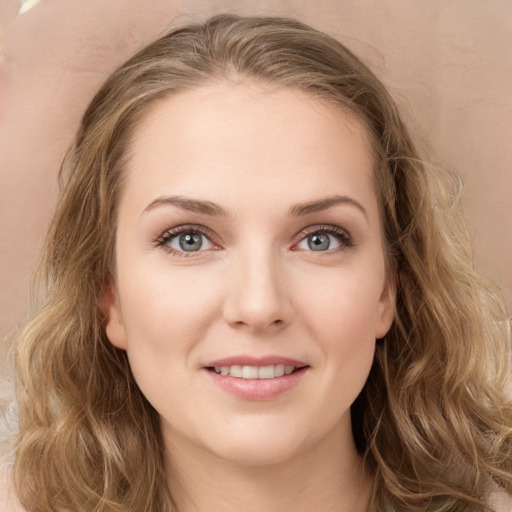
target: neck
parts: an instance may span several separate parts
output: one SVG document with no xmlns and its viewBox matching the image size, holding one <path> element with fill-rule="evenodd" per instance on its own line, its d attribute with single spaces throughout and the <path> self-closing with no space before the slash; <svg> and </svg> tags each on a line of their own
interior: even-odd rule
<svg viewBox="0 0 512 512">
<path fill-rule="evenodd" d="M 224 460 L 210 453 L 206 453 L 195 446 L 185 446 L 183 441 L 166 443 L 168 451 L 167 470 L 169 488 L 178 512 L 204 512 L 214 510 L 227 512 L 243 510 L 247 512 L 303 512 L 320 509 L 325 512 L 367 512 L 373 485 L 372 478 L 365 469 L 361 458 L 357 453 L 352 439 L 343 439 L 338 431 L 334 431 L 314 445 L 289 459 L 262 465 L 243 465 Z"/>
</svg>

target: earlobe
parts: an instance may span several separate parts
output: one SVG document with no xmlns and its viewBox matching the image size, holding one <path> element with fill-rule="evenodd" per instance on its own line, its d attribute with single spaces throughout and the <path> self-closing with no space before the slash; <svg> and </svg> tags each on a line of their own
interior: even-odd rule
<svg viewBox="0 0 512 512">
<path fill-rule="evenodd" d="M 119 303 L 116 287 L 114 282 L 110 281 L 103 291 L 101 302 L 106 319 L 105 324 L 105 333 L 111 344 L 120 349 L 126 350 L 126 335 L 123 317 Z"/>
</svg>

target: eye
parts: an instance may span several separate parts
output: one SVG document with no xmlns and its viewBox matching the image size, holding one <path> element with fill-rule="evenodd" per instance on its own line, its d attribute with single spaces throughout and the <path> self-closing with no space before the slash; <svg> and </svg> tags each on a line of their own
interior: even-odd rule
<svg viewBox="0 0 512 512">
<path fill-rule="evenodd" d="M 173 237 L 168 241 L 167 245 L 172 248 L 176 250 L 181 250 L 185 252 L 195 252 L 197 251 L 211 248 L 212 244 L 205 236 L 199 233 L 193 232 L 187 233 L 182 233 Z"/>
<path fill-rule="evenodd" d="M 179 226 L 168 231 L 161 236 L 156 242 L 157 245 L 163 247 L 176 254 L 181 255 L 190 255 L 194 253 L 217 248 L 217 247 L 203 231 L 207 230 L 199 227 L 194 228 L 185 226 Z"/>
<path fill-rule="evenodd" d="M 328 226 L 324 227 L 313 227 L 314 231 L 310 231 L 295 247 L 299 250 L 305 250 L 317 252 L 324 252 L 336 250 L 345 247 L 351 247 L 353 242 L 349 234 L 344 230 L 335 226 Z"/>
</svg>

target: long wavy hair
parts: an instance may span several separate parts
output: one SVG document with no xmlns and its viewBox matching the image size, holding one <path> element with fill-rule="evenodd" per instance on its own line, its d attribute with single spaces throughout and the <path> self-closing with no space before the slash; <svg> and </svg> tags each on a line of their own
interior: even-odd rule
<svg viewBox="0 0 512 512">
<path fill-rule="evenodd" d="M 20 431 L 17 442 L 14 475 L 18 495 L 27 511 L 167 512 L 173 508 L 165 480 L 162 442 L 157 414 L 136 386 L 125 352 L 114 348 L 105 336 L 105 315 L 100 302 L 106 284 L 114 274 L 114 243 L 116 231 L 116 206 L 133 129 L 151 104 L 174 93 L 216 81 L 257 81 L 298 89 L 355 115 L 365 125 L 373 143 L 376 191 L 380 201 L 389 269 L 396 274 L 398 292 L 395 321 L 385 339 L 378 342 L 373 367 L 363 391 L 352 406 L 352 426 L 357 447 L 375 478 L 370 511 L 481 511 L 493 485 L 512 491 L 512 413 L 506 387 L 509 376 L 510 324 L 504 307 L 494 288 L 474 271 L 465 226 L 453 206 L 459 194 L 455 182 L 421 159 L 393 101 L 383 85 L 363 63 L 334 38 L 292 19 L 222 15 L 173 30 L 139 52 L 111 75 L 86 110 L 74 143 L 63 165 L 61 194 L 45 245 L 38 275 L 38 294 L 32 318 L 17 339 L 18 394 Z"/>
</svg>

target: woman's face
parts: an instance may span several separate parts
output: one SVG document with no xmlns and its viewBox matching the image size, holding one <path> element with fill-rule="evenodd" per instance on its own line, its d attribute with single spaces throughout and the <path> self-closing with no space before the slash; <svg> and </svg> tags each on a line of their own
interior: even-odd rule
<svg viewBox="0 0 512 512">
<path fill-rule="evenodd" d="M 387 282 L 378 204 L 372 180 L 372 160 L 365 132 L 358 121 L 300 91 L 245 82 L 238 84 L 212 84 L 171 96 L 154 104 L 135 131 L 119 203 L 116 251 L 116 278 L 104 295 L 108 314 L 107 335 L 114 345 L 126 351 L 138 386 L 160 415 L 165 445 L 248 465 L 284 460 L 314 447 L 321 439 L 338 438 L 352 445 L 349 408 L 363 387 L 373 361 L 375 340 L 385 335 L 393 319 L 394 288 Z"/>
</svg>

